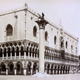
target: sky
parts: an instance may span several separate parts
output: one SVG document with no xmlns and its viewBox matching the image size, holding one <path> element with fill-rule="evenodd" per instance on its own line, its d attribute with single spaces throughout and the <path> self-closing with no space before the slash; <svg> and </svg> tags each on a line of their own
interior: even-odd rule
<svg viewBox="0 0 80 80">
<path fill-rule="evenodd" d="M 59 25 L 60 20 L 61 18 L 62 25 L 64 29 L 74 36 L 79 38 L 79 43 L 80 41 L 80 27 L 79 29 L 80 25 L 80 0 L 0 0 L 0 12 L 2 12 L 6 10 L 6 11 L 11 9 L 15 9 L 15 8 L 23 6 L 25 2 L 27 3 L 29 7 L 40 14 L 43 12 L 44 13 L 46 18 L 49 19 L 49 20 L 57 25 Z M 80 53 L 80 42 L 79 44 L 79 55 Z"/>
</svg>

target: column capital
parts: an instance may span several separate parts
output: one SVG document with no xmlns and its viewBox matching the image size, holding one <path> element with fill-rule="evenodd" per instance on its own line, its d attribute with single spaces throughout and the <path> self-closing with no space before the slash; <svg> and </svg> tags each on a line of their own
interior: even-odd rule
<svg viewBox="0 0 80 80">
<path fill-rule="evenodd" d="M 42 13 L 42 17 L 40 14 L 39 16 L 39 20 L 35 21 L 39 26 L 39 29 L 45 29 L 45 27 L 48 23 L 49 22 L 45 20 L 44 17 L 44 13 Z"/>
</svg>

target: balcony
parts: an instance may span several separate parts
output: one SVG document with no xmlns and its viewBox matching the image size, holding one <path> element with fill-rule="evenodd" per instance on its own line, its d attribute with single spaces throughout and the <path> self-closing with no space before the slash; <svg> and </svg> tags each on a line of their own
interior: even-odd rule
<svg viewBox="0 0 80 80">
<path fill-rule="evenodd" d="M 11 56 L 13 57 L 9 56 L 11 57 L 0 57 L 0 60 L 23 60 L 21 59 L 25 60 L 23 59 L 28 60 L 38 60 L 39 59 L 37 55 L 36 57 L 34 56 L 35 57 L 29 56 L 24 57 L 26 56 Z"/>
<path fill-rule="evenodd" d="M 44 57 L 46 62 L 50 62 L 48 61 L 53 62 L 58 63 L 56 62 L 61 63 L 65 64 L 63 63 L 67 64 L 69 63 L 70 64 L 74 64 L 72 65 L 76 64 L 75 65 L 79 62 L 79 60 L 78 56 L 73 55 L 68 53 L 63 52 L 65 51 L 61 52 L 60 50 L 56 50 L 52 48 L 48 47 L 45 47 L 45 57 Z"/>
</svg>

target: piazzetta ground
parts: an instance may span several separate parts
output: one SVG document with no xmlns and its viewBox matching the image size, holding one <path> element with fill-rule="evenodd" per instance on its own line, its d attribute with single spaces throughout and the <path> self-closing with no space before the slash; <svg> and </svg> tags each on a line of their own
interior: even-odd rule
<svg viewBox="0 0 80 80">
<path fill-rule="evenodd" d="M 80 80 L 80 74 L 66 74 L 62 75 L 51 75 L 48 77 L 40 77 L 28 76 L 18 75 L 20 76 L 14 75 L 0 75 L 0 80 Z"/>
</svg>

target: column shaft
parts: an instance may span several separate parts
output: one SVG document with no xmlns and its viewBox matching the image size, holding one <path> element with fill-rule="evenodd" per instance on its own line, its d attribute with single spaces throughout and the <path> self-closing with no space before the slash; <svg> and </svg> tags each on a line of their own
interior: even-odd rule
<svg viewBox="0 0 80 80">
<path fill-rule="evenodd" d="M 26 59 L 26 52 L 24 52 L 24 59 Z"/>
<path fill-rule="evenodd" d="M 16 75 L 16 67 L 14 70 L 14 74 Z"/>
<path fill-rule="evenodd" d="M 40 73 L 44 73 L 44 29 L 40 29 L 39 34 L 39 71 Z"/>
<path fill-rule="evenodd" d="M 8 68 L 6 68 L 6 75 L 8 75 Z"/>
<path fill-rule="evenodd" d="M 15 60 L 16 58 L 16 51 L 15 53 Z"/>
<path fill-rule="evenodd" d="M 19 60 L 21 56 L 21 52 L 19 52 Z"/>
</svg>

